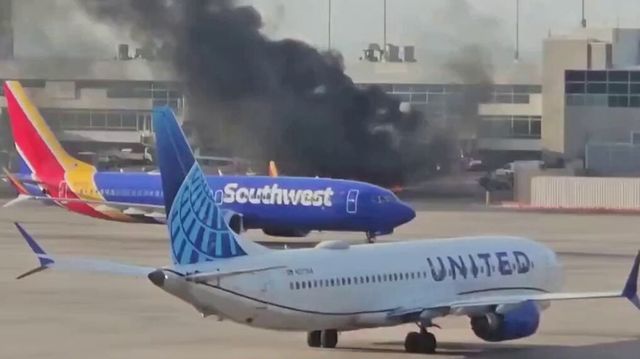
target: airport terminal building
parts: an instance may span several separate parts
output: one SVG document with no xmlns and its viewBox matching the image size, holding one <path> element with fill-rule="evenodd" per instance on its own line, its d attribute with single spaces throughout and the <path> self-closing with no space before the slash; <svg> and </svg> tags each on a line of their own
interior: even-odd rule
<svg viewBox="0 0 640 359">
<path fill-rule="evenodd" d="M 183 112 L 185 103 L 179 82 L 166 64 L 139 59 L 94 61 L 90 60 L 72 60 L 56 61 L 35 59 L 27 61 L 15 60 L 0 61 L 0 80 L 17 79 L 22 82 L 50 125 L 72 152 L 85 151 L 99 152 L 128 148 L 140 153 L 151 140 L 151 109 L 155 106 L 168 105 L 175 109 L 179 117 Z M 452 127 L 460 134 L 461 147 L 468 153 L 479 151 L 493 153 L 502 161 L 525 158 L 538 158 L 541 150 L 541 86 L 534 83 L 517 84 L 470 85 L 458 83 L 447 83 L 446 79 L 416 79 L 412 70 L 405 76 L 378 77 L 373 71 L 364 76 L 354 75 L 354 80 L 363 86 L 376 85 L 412 108 L 424 113 L 426 118 L 439 126 Z M 0 108 L 5 108 L 5 100 L 0 92 Z M 389 67 L 403 64 L 374 64 Z M 6 118 L 6 110 L 1 115 Z"/>
</svg>

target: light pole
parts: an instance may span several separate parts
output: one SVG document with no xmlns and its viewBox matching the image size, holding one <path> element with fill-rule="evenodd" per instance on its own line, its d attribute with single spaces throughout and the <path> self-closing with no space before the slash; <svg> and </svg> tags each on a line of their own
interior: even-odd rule
<svg viewBox="0 0 640 359">
<path fill-rule="evenodd" d="M 515 61 L 519 61 L 519 18 L 520 0 L 516 0 L 516 15 L 515 36 L 515 46 L 514 59 Z"/>
<path fill-rule="evenodd" d="M 332 19 L 332 0 L 328 0 L 328 7 L 327 12 L 328 10 L 327 17 L 328 15 L 327 26 L 327 33 L 328 49 L 331 50 L 332 46 L 332 37 L 331 39 L 332 33 L 331 25 Z"/>
<path fill-rule="evenodd" d="M 383 51 L 386 51 L 387 41 L 387 0 L 383 0 Z"/>
</svg>

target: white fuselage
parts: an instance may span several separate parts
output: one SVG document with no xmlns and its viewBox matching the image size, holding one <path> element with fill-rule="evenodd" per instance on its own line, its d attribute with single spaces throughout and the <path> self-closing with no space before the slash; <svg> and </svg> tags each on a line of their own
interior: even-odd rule
<svg viewBox="0 0 640 359">
<path fill-rule="evenodd" d="M 164 270 L 166 280 L 162 289 L 190 303 L 205 315 L 215 315 L 249 325 L 271 329 L 307 331 L 325 329 L 351 330 L 361 328 L 396 325 L 407 320 L 389 315 L 403 309 L 436 307 L 440 304 L 471 299 L 477 296 L 554 292 L 560 290 L 562 273 L 553 251 L 541 244 L 523 238 L 484 236 L 412 241 L 353 246 L 341 249 L 339 245 L 333 247 L 274 251 L 252 256 L 246 256 L 187 267 Z M 182 274 L 197 270 L 203 272 L 238 270 L 281 265 L 284 268 L 225 277 L 204 283 L 187 282 Z"/>
</svg>

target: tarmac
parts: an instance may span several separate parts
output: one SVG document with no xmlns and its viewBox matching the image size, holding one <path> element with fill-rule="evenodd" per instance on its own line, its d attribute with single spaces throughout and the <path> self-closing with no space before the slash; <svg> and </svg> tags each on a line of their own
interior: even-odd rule
<svg viewBox="0 0 640 359">
<path fill-rule="evenodd" d="M 166 230 L 164 226 L 108 222 L 69 213 L 61 209 L 31 203 L 0 210 L 0 358 L 192 358 L 241 359 L 248 358 L 409 358 L 426 356 L 405 354 L 403 347 L 404 336 L 414 325 L 341 333 L 337 349 L 316 349 L 307 347 L 304 333 L 277 332 L 252 328 L 213 318 L 202 319 L 194 309 L 155 287 L 144 278 L 127 278 L 103 275 L 49 271 L 18 281 L 16 276 L 36 266 L 36 260 L 13 226 L 13 221 L 20 221 L 46 250 L 57 255 L 92 257 L 156 266 L 169 264 Z M 421 201 L 413 203 L 419 212 L 414 221 L 397 229 L 396 233 L 378 240 L 404 240 L 482 234 L 504 234 L 525 236 L 545 243 L 558 251 L 565 266 L 566 289 L 592 291 L 621 289 L 640 244 L 640 216 L 631 215 L 569 214 L 550 214 L 488 209 L 472 204 Z M 434 330 L 440 344 L 435 358 L 584 358 L 640 358 L 640 312 L 623 299 L 557 302 L 544 312 L 539 332 L 527 339 L 498 343 L 486 343 L 475 337 L 465 317 L 444 318 L 436 322 L 443 328 Z M 315 233 L 301 240 L 306 246 L 317 240 L 342 238 L 358 242 L 365 240 L 363 234 Z M 267 237 L 256 231 L 250 231 L 249 237 L 272 242 L 277 248 L 285 243 Z"/>
</svg>

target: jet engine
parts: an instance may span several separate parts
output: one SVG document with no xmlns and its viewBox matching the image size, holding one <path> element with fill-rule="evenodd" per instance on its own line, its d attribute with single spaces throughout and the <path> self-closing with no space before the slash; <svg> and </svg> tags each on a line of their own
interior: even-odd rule
<svg viewBox="0 0 640 359">
<path fill-rule="evenodd" d="M 515 306 L 517 307 L 506 308 L 498 306 L 495 311 L 479 316 L 475 316 L 471 317 L 471 326 L 474 334 L 485 341 L 494 342 L 523 338 L 534 334 L 538 328 L 540 317 L 540 312 L 536 302 L 528 301 Z"/>
<path fill-rule="evenodd" d="M 236 233 L 239 234 L 245 231 L 244 224 L 243 216 L 241 214 L 235 213 L 228 219 L 228 224 L 231 229 Z"/>
<path fill-rule="evenodd" d="M 272 236 L 287 237 L 305 237 L 310 232 L 309 230 L 291 229 L 282 229 L 264 228 L 263 231 L 266 235 Z"/>
</svg>

